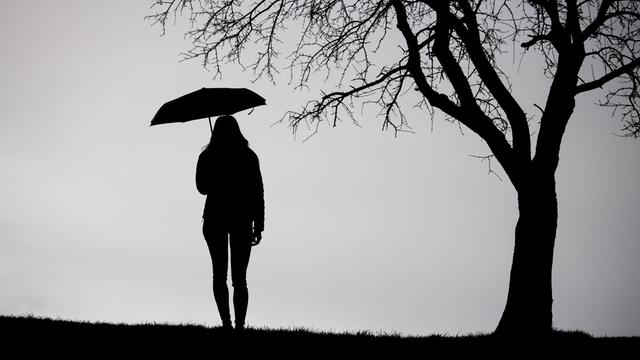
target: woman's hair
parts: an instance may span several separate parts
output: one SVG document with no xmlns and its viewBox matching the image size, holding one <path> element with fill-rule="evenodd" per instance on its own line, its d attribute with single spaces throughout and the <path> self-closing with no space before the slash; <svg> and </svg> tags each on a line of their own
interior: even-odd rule
<svg viewBox="0 0 640 360">
<path fill-rule="evenodd" d="M 248 147 L 248 142 L 241 132 L 237 120 L 232 116 L 226 115 L 218 118 L 214 125 L 210 142 L 205 148 L 204 150 L 212 149 L 210 150 Z"/>
</svg>

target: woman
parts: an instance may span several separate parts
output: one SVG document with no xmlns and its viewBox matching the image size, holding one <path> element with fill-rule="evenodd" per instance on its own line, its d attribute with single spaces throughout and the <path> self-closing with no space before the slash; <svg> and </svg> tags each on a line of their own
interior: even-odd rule
<svg viewBox="0 0 640 360">
<path fill-rule="evenodd" d="M 228 248 L 230 248 L 232 285 L 234 289 L 233 298 L 235 317 L 235 328 L 239 330 L 244 328 L 248 299 L 248 292 L 246 280 L 246 273 L 252 246 L 259 245 L 264 227 L 264 209 L 263 186 L 258 157 L 248 146 L 248 142 L 242 134 L 235 118 L 231 116 L 223 116 L 218 118 L 213 129 L 210 142 L 199 156 L 196 172 L 196 185 L 199 192 L 207 196 L 203 216 L 203 233 L 212 259 L 213 271 L 213 293 L 224 329 L 232 329 L 229 306 L 229 294 L 227 286 Z"/>
</svg>

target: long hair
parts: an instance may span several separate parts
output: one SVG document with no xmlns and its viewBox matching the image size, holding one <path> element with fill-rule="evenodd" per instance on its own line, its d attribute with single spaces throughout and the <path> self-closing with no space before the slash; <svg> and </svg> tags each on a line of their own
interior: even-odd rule
<svg viewBox="0 0 640 360">
<path fill-rule="evenodd" d="M 233 116 L 226 115 L 220 117 L 217 119 L 213 128 L 211 139 L 209 143 L 205 148 L 204 151 L 211 150 L 219 150 L 236 149 L 248 147 L 248 142 L 241 131 L 237 121 Z"/>
</svg>

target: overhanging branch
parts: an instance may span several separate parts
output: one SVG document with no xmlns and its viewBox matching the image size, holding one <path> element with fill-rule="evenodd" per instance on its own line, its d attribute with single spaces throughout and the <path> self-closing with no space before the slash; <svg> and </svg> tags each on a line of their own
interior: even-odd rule
<svg viewBox="0 0 640 360">
<path fill-rule="evenodd" d="M 640 58 L 637 58 L 632 61 L 620 67 L 597 79 L 589 82 L 578 85 L 575 90 L 575 94 L 579 94 L 585 92 L 598 88 L 600 88 L 610 81 L 614 79 L 632 71 L 637 67 L 640 66 Z"/>
</svg>

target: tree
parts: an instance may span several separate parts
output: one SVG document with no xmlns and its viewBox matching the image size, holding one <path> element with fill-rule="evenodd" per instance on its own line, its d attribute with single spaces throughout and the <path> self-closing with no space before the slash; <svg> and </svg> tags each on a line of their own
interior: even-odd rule
<svg viewBox="0 0 640 360">
<path fill-rule="evenodd" d="M 573 112 L 577 95 L 596 90 L 601 91 L 601 105 L 611 107 L 623 123 L 622 135 L 637 138 L 640 134 L 640 3 L 630 0 L 538 0 L 518 1 L 496 0 L 293 0 L 155 0 L 149 20 L 163 28 L 172 17 L 188 16 L 191 26 L 186 35 L 193 41 L 193 48 L 184 55 L 188 59 L 199 59 L 218 76 L 224 63 L 252 59 L 250 67 L 258 78 L 267 77 L 273 81 L 279 70 L 277 63 L 284 48 L 296 86 L 306 87 L 313 73 L 338 71 L 339 79 L 336 89 L 309 103 L 299 112 L 289 112 L 285 117 L 296 132 L 299 124 L 317 125 L 326 121 L 333 125 L 345 116 L 356 121 L 352 111 L 354 98 L 379 105 L 384 128 L 405 131 L 410 123 L 404 114 L 402 100 L 414 89 L 419 96 L 418 105 L 431 113 L 436 109 L 452 121 L 461 123 L 483 139 L 517 191 L 519 215 L 515 230 L 515 244 L 506 306 L 496 329 L 497 334 L 524 333 L 545 334 L 552 329 L 552 296 L 551 275 L 558 214 L 555 177 L 563 134 Z M 545 59 L 540 74 L 549 77 L 550 85 L 544 106 L 537 106 L 542 114 L 527 114 L 510 90 L 510 83 L 499 61 L 500 55 L 509 51 L 515 43 Z M 371 60 L 395 35 L 401 34 L 400 49 L 394 61 L 379 66 Z M 291 44 L 281 42 L 282 33 L 299 29 L 297 43 Z"/>
</svg>

